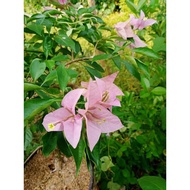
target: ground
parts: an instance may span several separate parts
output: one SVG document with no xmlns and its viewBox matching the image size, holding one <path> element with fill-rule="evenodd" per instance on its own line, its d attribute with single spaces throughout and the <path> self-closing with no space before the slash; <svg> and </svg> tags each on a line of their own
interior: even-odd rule
<svg viewBox="0 0 190 190">
<path fill-rule="evenodd" d="M 74 175 L 76 174 L 76 170 L 74 161 L 72 157 L 68 158 L 66 157 L 57 150 L 53 152 L 47 157 L 43 156 L 41 149 L 41 148 L 37 150 L 29 160 L 25 162 L 24 173 L 24 189 L 27 190 L 87 190 L 89 189 L 90 177 L 90 173 L 87 168 L 85 161 L 86 160 L 83 160 L 78 176 Z"/>
</svg>

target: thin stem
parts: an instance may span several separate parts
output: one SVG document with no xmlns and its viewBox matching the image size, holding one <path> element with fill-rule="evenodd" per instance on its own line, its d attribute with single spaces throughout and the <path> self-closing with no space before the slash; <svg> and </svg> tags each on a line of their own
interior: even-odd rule
<svg viewBox="0 0 190 190">
<path fill-rule="evenodd" d="M 72 59 L 69 63 L 68 61 L 65 66 L 68 66 L 73 63 L 76 62 L 87 60 L 91 59 L 93 57 L 83 57 L 85 58 L 80 58 L 73 60 Z"/>
<path fill-rule="evenodd" d="M 90 174 L 90 180 L 89 189 L 87 190 L 93 190 L 94 184 L 94 165 L 92 161 L 90 161 L 90 165 L 91 167 L 90 172 L 91 176 Z"/>
</svg>

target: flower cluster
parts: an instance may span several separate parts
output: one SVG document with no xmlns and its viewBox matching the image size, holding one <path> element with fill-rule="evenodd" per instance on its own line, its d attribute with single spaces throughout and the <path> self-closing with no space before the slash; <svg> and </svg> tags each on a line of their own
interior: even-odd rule
<svg viewBox="0 0 190 190">
<path fill-rule="evenodd" d="M 110 75 L 100 79 L 95 77 L 95 80 L 90 79 L 90 81 L 81 83 L 82 88 L 75 89 L 66 94 L 63 99 L 61 103 L 62 107 L 50 113 L 45 116 L 43 121 L 43 125 L 47 131 L 64 131 L 65 136 L 67 140 L 72 146 L 75 149 L 80 139 L 82 128 L 82 121 L 85 120 L 87 137 L 91 152 L 98 141 L 100 137 L 101 133 L 108 133 L 113 132 L 123 127 L 122 123 L 118 117 L 112 114 L 112 106 L 121 106 L 119 99 L 116 97 L 124 95 L 122 91 L 113 83 L 118 73 L 117 72 Z M 80 109 L 75 106 L 81 96 L 83 96 L 85 101 L 85 109 Z"/>
<path fill-rule="evenodd" d="M 140 18 L 135 18 L 134 15 L 131 14 L 130 17 L 130 19 L 124 22 L 120 22 L 115 25 L 114 26 L 116 30 L 117 34 L 125 40 L 127 40 L 127 38 L 133 38 L 134 42 L 135 43 L 131 43 L 130 46 L 132 48 L 144 47 L 148 45 L 142 41 L 135 33 L 134 30 L 141 30 L 148 26 L 153 25 L 157 21 L 153 19 L 145 19 L 145 15 L 143 11 L 141 10 L 140 14 Z"/>
</svg>

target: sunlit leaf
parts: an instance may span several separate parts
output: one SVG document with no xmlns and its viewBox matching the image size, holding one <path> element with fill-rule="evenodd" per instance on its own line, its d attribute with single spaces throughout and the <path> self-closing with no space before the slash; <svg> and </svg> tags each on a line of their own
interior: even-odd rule
<svg viewBox="0 0 190 190">
<path fill-rule="evenodd" d="M 44 40 L 43 41 L 43 50 L 46 58 L 46 60 L 48 56 L 51 51 L 51 50 L 53 46 L 53 42 L 50 36 L 45 36 Z"/>
<path fill-rule="evenodd" d="M 138 182 L 140 186 L 142 189 L 143 190 L 166 190 L 166 180 L 161 177 L 155 176 L 145 176 L 141 177 L 139 180 L 138 178 Z"/>
<path fill-rule="evenodd" d="M 67 70 L 63 64 L 61 64 L 57 67 L 56 71 L 57 70 L 58 81 L 60 86 L 61 90 L 64 91 L 69 81 L 70 77 L 67 71 Z"/>
<path fill-rule="evenodd" d="M 131 51 L 145 55 L 149 57 L 157 59 L 161 59 L 161 57 L 155 52 L 153 50 L 146 47 L 141 47 L 143 48 L 135 48 Z"/>
<path fill-rule="evenodd" d="M 109 59 L 111 56 L 110 54 L 101 54 L 94 56 L 92 60 L 92 61 L 103 60 Z"/>
<path fill-rule="evenodd" d="M 24 119 L 27 120 L 25 119 L 30 119 L 34 117 L 34 116 L 38 114 L 46 108 L 50 106 L 54 101 L 55 103 L 55 99 L 42 99 L 37 98 L 33 99 L 30 99 L 24 102 Z"/>
<path fill-rule="evenodd" d="M 69 47 L 75 52 L 76 52 L 75 47 L 75 42 L 70 38 L 66 35 L 61 34 L 63 35 L 59 36 L 55 36 L 54 40 L 59 44 L 65 46 L 65 47 Z"/>
<path fill-rule="evenodd" d="M 43 33 L 44 28 L 43 25 L 38 24 L 34 23 L 31 23 L 27 25 L 27 28 L 34 32 L 35 33 L 41 36 Z"/>
<path fill-rule="evenodd" d="M 40 62 L 40 59 L 37 58 L 33 60 L 30 66 L 30 73 L 32 77 L 34 80 L 35 81 L 44 73 L 46 66 L 45 62 Z"/>
<path fill-rule="evenodd" d="M 166 93 L 166 88 L 159 86 L 157 87 L 155 87 L 151 92 L 155 95 L 165 95 Z"/>
<path fill-rule="evenodd" d="M 135 66 L 124 60 L 123 61 L 123 62 L 125 65 L 128 71 L 135 77 L 140 81 L 140 75 L 138 71 Z"/>
<path fill-rule="evenodd" d="M 140 0 L 137 7 L 137 11 L 140 11 L 147 1 L 148 0 Z"/>
<path fill-rule="evenodd" d="M 35 84 L 31 83 L 24 83 L 24 91 L 30 91 L 38 89 L 42 88 L 41 87 Z"/>
</svg>

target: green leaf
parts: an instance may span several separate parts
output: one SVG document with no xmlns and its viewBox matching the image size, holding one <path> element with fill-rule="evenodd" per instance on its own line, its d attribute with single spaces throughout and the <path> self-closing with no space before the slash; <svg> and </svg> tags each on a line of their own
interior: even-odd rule
<svg viewBox="0 0 190 190">
<path fill-rule="evenodd" d="M 151 92 L 155 95 L 165 95 L 166 93 L 166 88 L 159 86 L 157 87 L 155 87 Z"/>
<path fill-rule="evenodd" d="M 42 152 L 44 156 L 49 156 L 50 153 L 56 148 L 57 144 L 57 132 L 47 132 L 42 138 L 43 143 Z"/>
<path fill-rule="evenodd" d="M 51 70 L 53 69 L 55 65 L 55 61 L 53 60 L 45 60 L 46 65 L 50 71 Z"/>
<path fill-rule="evenodd" d="M 85 142 L 82 137 L 81 139 L 80 137 L 80 140 L 76 148 L 74 149 L 69 143 L 69 147 L 72 154 L 74 158 L 76 167 L 76 174 L 77 176 L 81 165 L 84 154 L 85 146 Z"/>
<path fill-rule="evenodd" d="M 151 95 L 150 94 L 150 93 L 146 91 L 142 90 L 141 92 L 140 90 L 140 98 L 146 98 Z"/>
<path fill-rule="evenodd" d="M 42 25 L 34 23 L 31 23 L 27 25 L 27 28 L 34 32 L 35 33 L 41 36 L 42 36 L 44 28 Z"/>
<path fill-rule="evenodd" d="M 146 143 L 145 139 L 143 135 L 140 135 L 136 137 L 137 142 L 141 144 L 145 144 Z"/>
<path fill-rule="evenodd" d="M 70 58 L 66 55 L 57 55 L 53 57 L 52 60 L 57 61 L 64 61 L 69 59 Z"/>
<path fill-rule="evenodd" d="M 71 0 L 71 3 L 76 4 L 78 1 L 79 0 Z"/>
<path fill-rule="evenodd" d="M 114 166 L 114 165 L 111 160 L 110 157 L 106 156 L 104 156 L 100 159 L 102 163 L 101 166 L 101 170 L 103 171 L 107 171 L 109 168 Z"/>
<path fill-rule="evenodd" d="M 85 66 L 85 68 L 88 72 L 92 78 L 93 79 L 95 79 L 94 75 L 95 76 L 99 78 L 101 78 L 102 77 L 101 72 L 100 74 L 97 70 L 87 66 Z"/>
<path fill-rule="evenodd" d="M 30 119 L 34 117 L 34 116 L 38 114 L 46 108 L 50 106 L 54 101 L 55 103 L 55 99 L 39 99 L 35 98 L 37 99 L 31 99 L 24 102 L 24 119 L 27 120 L 25 119 Z"/>
<path fill-rule="evenodd" d="M 67 69 L 67 71 L 68 75 L 72 78 L 76 78 L 78 76 L 78 72 L 75 70 L 71 69 Z"/>
<path fill-rule="evenodd" d="M 141 79 L 141 83 L 144 89 L 148 90 L 150 87 L 150 82 L 147 78 L 142 76 Z"/>
<path fill-rule="evenodd" d="M 122 61 L 119 55 L 112 57 L 112 59 L 115 65 L 120 69 L 121 69 L 121 65 Z"/>
<path fill-rule="evenodd" d="M 149 57 L 157 59 L 161 59 L 161 57 L 155 52 L 153 50 L 146 47 L 143 47 L 139 48 L 135 48 L 131 51 L 145 55 Z"/>
<path fill-rule="evenodd" d="M 128 7 L 129 7 L 132 12 L 137 13 L 137 9 L 136 5 L 129 0 L 126 0 L 126 3 Z"/>
<path fill-rule="evenodd" d="M 67 70 L 63 64 L 61 64 L 57 67 L 56 71 L 57 70 L 58 81 L 61 89 L 64 93 L 64 91 L 70 79 L 70 77 L 67 71 Z"/>
<path fill-rule="evenodd" d="M 88 13 L 88 9 L 86 8 L 81 8 L 78 10 L 78 14 L 79 16 L 85 13 Z"/>
<path fill-rule="evenodd" d="M 29 83 L 24 83 L 24 91 L 32 91 L 38 89 L 42 88 L 41 87 L 35 84 Z"/>
<path fill-rule="evenodd" d="M 125 178 L 129 178 L 131 175 L 130 176 L 130 172 L 126 167 L 123 171 L 122 169 L 122 174 Z"/>
<path fill-rule="evenodd" d="M 76 52 L 75 47 L 75 42 L 70 38 L 66 35 L 62 34 L 60 35 L 62 36 L 55 36 L 54 40 L 59 44 L 65 46 L 65 47 L 69 47 L 75 52 Z"/>
<path fill-rule="evenodd" d="M 57 79 L 57 74 L 56 70 L 54 70 L 50 71 L 50 72 L 46 77 L 43 83 L 42 84 L 42 85 L 47 82 L 50 81 L 58 80 Z"/>
<path fill-rule="evenodd" d="M 29 146 L 32 141 L 33 136 L 31 131 L 29 127 L 25 127 L 24 130 L 24 150 L 26 150 L 28 146 Z"/>
<path fill-rule="evenodd" d="M 150 76 L 148 66 L 146 65 L 141 61 L 137 59 L 135 59 L 138 66 L 149 79 Z"/>
<path fill-rule="evenodd" d="M 162 129 L 164 129 L 165 131 L 166 127 L 166 108 L 163 108 L 161 111 L 161 117 L 162 125 Z"/>
<path fill-rule="evenodd" d="M 137 70 L 134 65 L 132 65 L 126 61 L 124 59 L 123 62 L 125 65 L 125 66 L 130 73 L 140 81 L 140 75 L 138 71 Z"/>
<path fill-rule="evenodd" d="M 154 46 L 153 44 L 153 50 L 156 52 L 162 51 L 166 51 L 166 39 L 163 37 L 158 37 L 154 39 L 153 42 Z"/>
<path fill-rule="evenodd" d="M 57 10 L 47 10 L 42 13 L 45 15 L 53 15 L 62 14 L 62 12 Z"/>
<path fill-rule="evenodd" d="M 117 183 L 112 182 L 114 181 L 109 181 L 107 185 L 107 188 L 110 190 L 120 190 L 121 186 Z"/>
<path fill-rule="evenodd" d="M 166 190 L 166 180 L 164 178 L 156 176 L 144 176 L 142 177 L 137 180 L 140 186 L 143 190 Z"/>
<path fill-rule="evenodd" d="M 40 59 L 37 58 L 33 60 L 30 66 L 30 73 L 34 81 L 36 81 L 44 72 L 46 67 L 46 63 L 44 62 L 40 62 Z"/>
<path fill-rule="evenodd" d="M 136 61 L 134 57 L 132 56 L 125 56 L 125 58 L 126 60 L 137 68 L 138 68 L 137 62 Z"/>
<path fill-rule="evenodd" d="M 101 168 L 100 155 L 100 141 L 98 141 L 96 145 L 94 147 L 92 151 L 90 151 L 90 149 L 88 147 L 86 148 L 87 154 L 89 158 L 89 160 L 93 161 L 95 163 L 95 167 L 100 168 Z M 87 143 L 88 145 L 88 142 Z"/>
<path fill-rule="evenodd" d="M 137 7 L 137 11 L 140 11 L 147 1 L 148 0 L 140 0 Z"/>
<path fill-rule="evenodd" d="M 50 53 L 53 46 L 53 42 L 50 36 L 45 36 L 44 40 L 43 41 L 43 49 L 46 59 L 48 58 L 49 53 Z"/>
<path fill-rule="evenodd" d="M 109 59 L 112 55 L 110 54 L 101 54 L 94 56 L 92 60 L 92 61 L 103 60 Z"/>
<path fill-rule="evenodd" d="M 58 145 L 58 147 L 64 155 L 68 157 L 72 156 L 70 149 L 66 140 L 64 136 L 63 132 L 58 132 L 57 147 Z"/>
<path fill-rule="evenodd" d="M 44 88 L 40 90 L 36 90 L 36 92 L 40 97 L 42 99 L 51 99 L 55 98 L 57 99 L 55 103 L 54 101 L 51 106 L 54 107 L 53 105 L 57 104 L 58 106 L 59 104 L 58 102 L 62 101 L 59 99 L 61 98 L 60 95 L 60 90 L 57 88 L 52 88 L 46 87 L 48 88 L 42 87 Z"/>
<path fill-rule="evenodd" d="M 34 14 L 29 18 L 27 20 L 28 23 L 32 21 L 33 20 L 41 19 L 45 19 L 46 16 L 42 14 L 37 14 L 39 13 L 35 14 Z"/>
<path fill-rule="evenodd" d="M 102 65 L 100 65 L 96 62 L 86 61 L 87 65 L 88 64 L 98 71 L 103 72 L 104 72 L 104 69 L 100 66 Z"/>
</svg>

